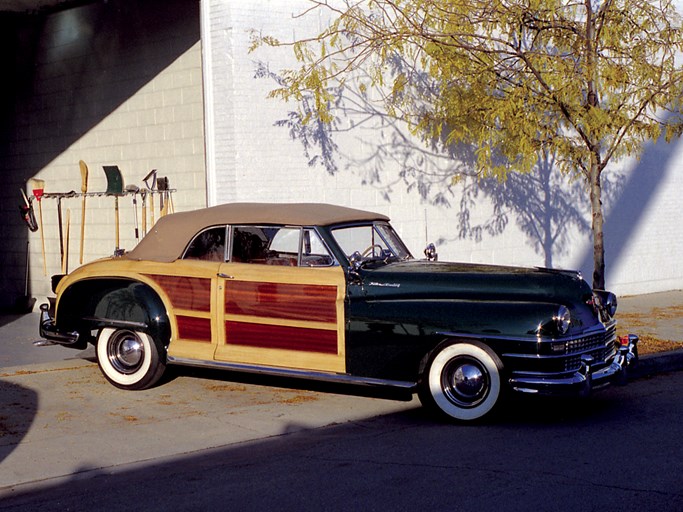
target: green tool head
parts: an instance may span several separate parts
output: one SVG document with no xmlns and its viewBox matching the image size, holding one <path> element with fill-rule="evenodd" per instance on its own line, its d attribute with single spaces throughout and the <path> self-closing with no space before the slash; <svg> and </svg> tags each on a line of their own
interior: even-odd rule
<svg viewBox="0 0 683 512">
<path fill-rule="evenodd" d="M 111 166 L 103 166 L 106 175 L 107 181 L 107 187 L 106 194 L 113 195 L 123 195 L 123 180 L 121 172 L 117 165 Z"/>
</svg>

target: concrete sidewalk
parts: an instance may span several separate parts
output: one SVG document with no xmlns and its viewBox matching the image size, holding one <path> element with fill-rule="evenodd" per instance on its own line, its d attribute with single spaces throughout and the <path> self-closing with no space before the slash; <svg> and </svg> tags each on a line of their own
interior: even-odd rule
<svg viewBox="0 0 683 512">
<path fill-rule="evenodd" d="M 641 339 L 639 364 L 631 373 L 631 378 L 638 378 L 650 375 L 683 369 L 683 290 L 624 297 L 619 298 L 617 317 L 620 333 L 631 333 L 639 335 Z"/>
<path fill-rule="evenodd" d="M 75 358 L 80 359 L 95 356 L 94 348 L 90 347 L 85 354 L 56 345 L 36 347 L 32 343 L 40 339 L 38 328 L 40 315 L 36 308 L 35 312 L 23 315 L 0 315 L 0 368 L 12 367 L 70 360 Z"/>
</svg>

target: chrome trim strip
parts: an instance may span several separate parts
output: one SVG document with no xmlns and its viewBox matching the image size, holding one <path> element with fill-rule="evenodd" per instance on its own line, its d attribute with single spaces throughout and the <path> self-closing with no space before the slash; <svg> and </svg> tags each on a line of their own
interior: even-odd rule
<svg viewBox="0 0 683 512">
<path fill-rule="evenodd" d="M 598 324 L 578 334 L 569 336 L 563 336 L 559 338 L 551 338 L 540 336 L 535 334 L 527 336 L 514 336 L 499 334 L 478 333 L 464 332 L 438 331 L 435 333 L 441 336 L 480 340 L 482 339 L 489 340 L 514 341 L 527 341 L 531 343 L 559 343 L 577 340 L 590 336 L 594 336 L 598 334 L 605 334 L 615 327 L 615 324 L 606 325 L 602 324 Z"/>
<path fill-rule="evenodd" d="M 481 333 L 449 332 L 451 331 L 437 331 L 436 334 L 444 336 L 471 339 L 483 339 L 509 341 L 524 341 L 536 343 L 559 342 L 567 342 L 599 334 L 607 333 L 610 329 L 615 328 L 613 324 L 605 326 L 604 324 L 598 324 L 578 334 L 554 338 L 539 336 L 535 334 L 527 336 L 516 336 Z"/>
<path fill-rule="evenodd" d="M 210 361 L 168 356 L 167 361 L 172 364 L 219 369 L 248 373 L 275 376 L 300 378 L 325 382 L 353 384 L 378 388 L 397 388 L 414 392 L 417 386 L 416 382 L 381 379 L 344 374 L 328 373 L 296 369 L 216 361 Z"/>
<path fill-rule="evenodd" d="M 548 361 L 554 361 L 576 357 L 603 349 L 608 348 L 605 344 L 604 346 L 591 348 L 581 351 L 574 352 L 567 354 L 559 354 L 555 355 L 543 354 L 534 354 L 512 353 L 504 353 L 500 356 L 503 358 L 530 359 Z M 614 353 L 616 353 L 615 349 Z"/>
<path fill-rule="evenodd" d="M 111 327 L 117 327 L 137 329 L 146 329 L 149 327 L 147 323 L 115 319 L 110 319 L 98 317 L 83 317 L 83 320 L 99 324 L 100 326 Z"/>
</svg>

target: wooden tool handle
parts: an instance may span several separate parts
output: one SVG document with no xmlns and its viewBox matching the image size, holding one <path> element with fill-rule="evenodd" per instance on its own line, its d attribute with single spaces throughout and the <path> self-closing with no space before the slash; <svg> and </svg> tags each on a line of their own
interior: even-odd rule
<svg viewBox="0 0 683 512">
<path fill-rule="evenodd" d="M 119 234 L 120 230 L 119 219 L 119 201 L 118 196 L 115 196 L 115 225 L 116 233 L 115 238 L 116 236 L 116 250 L 118 251 L 120 247 L 120 241 Z"/>
<path fill-rule="evenodd" d="M 47 276 L 46 257 L 45 238 L 43 226 L 43 220 L 42 203 L 40 200 L 38 201 L 39 209 L 40 232 L 42 247 L 42 251 L 43 267 L 44 275 Z"/>
<path fill-rule="evenodd" d="M 83 264 L 84 258 L 84 239 L 85 229 L 86 195 L 88 188 L 88 168 L 86 164 L 83 160 L 79 160 L 79 165 L 82 183 L 81 190 L 83 194 L 82 201 L 82 209 L 80 233 L 80 249 L 79 260 L 80 264 Z"/>
<path fill-rule="evenodd" d="M 66 214 L 66 222 L 64 235 L 63 242 L 62 269 L 62 273 L 64 274 L 68 273 L 68 260 L 69 240 L 70 218 L 70 209 L 67 209 Z"/>
</svg>

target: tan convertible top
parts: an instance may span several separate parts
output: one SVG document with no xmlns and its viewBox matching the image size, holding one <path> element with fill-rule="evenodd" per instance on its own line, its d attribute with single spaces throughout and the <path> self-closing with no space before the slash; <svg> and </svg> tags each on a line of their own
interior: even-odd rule
<svg viewBox="0 0 683 512">
<path fill-rule="evenodd" d="M 380 220 L 390 220 L 386 216 L 379 214 L 340 206 L 317 203 L 230 203 L 192 211 L 172 214 L 161 218 L 135 248 L 123 256 L 130 259 L 170 262 L 179 258 L 194 235 L 204 228 L 229 224 L 268 224 L 302 226 L 326 226 L 339 223 Z"/>
</svg>

